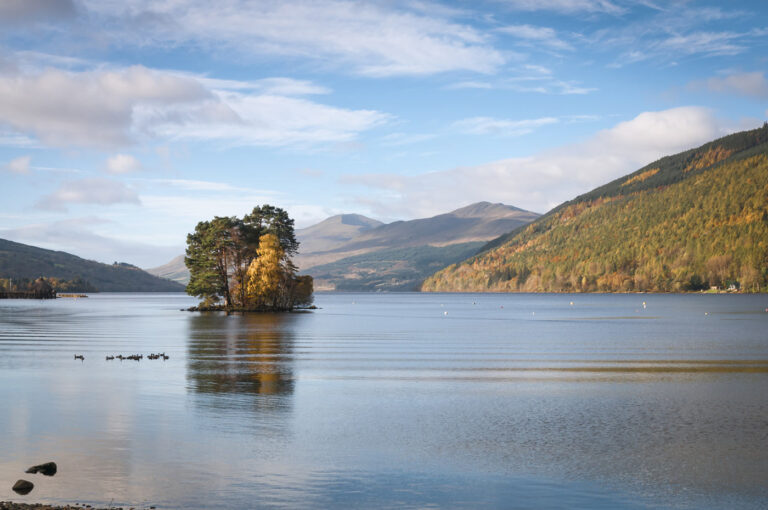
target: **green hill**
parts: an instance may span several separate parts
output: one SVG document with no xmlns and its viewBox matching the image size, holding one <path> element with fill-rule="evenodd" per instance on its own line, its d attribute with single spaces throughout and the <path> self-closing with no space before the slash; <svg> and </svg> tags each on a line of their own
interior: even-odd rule
<svg viewBox="0 0 768 510">
<path fill-rule="evenodd" d="M 117 263 L 110 265 L 88 260 L 63 252 L 44 249 L 0 239 L 0 280 L 12 279 L 17 282 L 24 280 L 33 280 L 39 277 L 56 280 L 61 285 L 54 285 L 59 290 L 92 292 L 96 290 L 104 292 L 183 292 L 185 287 L 177 283 L 154 276 L 134 266 L 124 263 Z"/>
<path fill-rule="evenodd" d="M 421 288 L 426 291 L 522 291 L 535 292 L 646 291 L 677 291 L 700 290 L 711 286 L 740 288 L 745 291 L 767 291 L 768 277 L 768 128 L 768 123 L 759 129 L 733 134 L 680 154 L 666 157 L 559 206 L 529 225 L 515 230 L 487 244 L 479 254 L 442 270 L 426 280 Z"/>
</svg>

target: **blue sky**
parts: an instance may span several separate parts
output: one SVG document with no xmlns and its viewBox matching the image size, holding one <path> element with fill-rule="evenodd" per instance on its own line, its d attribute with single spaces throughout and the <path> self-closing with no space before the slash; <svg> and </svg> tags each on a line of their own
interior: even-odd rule
<svg viewBox="0 0 768 510">
<path fill-rule="evenodd" d="M 662 156 L 689 148 L 730 132 L 759 126 L 768 118 L 768 5 L 764 1 L 514 0 L 439 2 L 400 2 L 193 0 L 6 0 L 0 4 L 0 237 L 64 251 L 104 262 L 125 261 L 145 267 L 157 266 L 183 251 L 185 237 L 198 221 L 217 215 L 243 215 L 255 205 L 269 203 L 286 208 L 301 228 L 340 212 L 356 212 L 386 221 L 430 216 L 483 200 L 505 203 L 540 212 Z"/>
</svg>

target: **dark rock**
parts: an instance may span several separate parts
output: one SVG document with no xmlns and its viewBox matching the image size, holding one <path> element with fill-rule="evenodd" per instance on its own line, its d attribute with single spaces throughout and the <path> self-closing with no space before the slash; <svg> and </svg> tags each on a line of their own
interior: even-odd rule
<svg viewBox="0 0 768 510">
<path fill-rule="evenodd" d="M 57 466 L 55 462 L 48 462 L 43 464 L 42 464 L 31 467 L 25 471 L 28 473 L 41 473 L 46 476 L 54 476 L 57 472 Z"/>
<path fill-rule="evenodd" d="M 25 495 L 31 492 L 34 487 L 34 483 L 21 479 L 16 482 L 12 488 L 13 491 L 21 495 Z"/>
</svg>

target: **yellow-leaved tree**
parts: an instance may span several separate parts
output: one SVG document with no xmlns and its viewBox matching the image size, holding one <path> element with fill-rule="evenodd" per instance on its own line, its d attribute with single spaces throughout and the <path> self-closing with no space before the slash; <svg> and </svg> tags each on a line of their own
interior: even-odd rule
<svg viewBox="0 0 768 510">
<path fill-rule="evenodd" d="M 251 261 L 247 273 L 247 286 L 246 291 L 249 307 L 254 308 L 282 308 L 288 303 L 283 303 L 286 297 L 286 284 L 293 278 L 292 267 L 286 259 L 285 252 L 282 248 L 278 238 L 273 234 L 264 234 L 260 239 L 256 257 Z"/>
</svg>

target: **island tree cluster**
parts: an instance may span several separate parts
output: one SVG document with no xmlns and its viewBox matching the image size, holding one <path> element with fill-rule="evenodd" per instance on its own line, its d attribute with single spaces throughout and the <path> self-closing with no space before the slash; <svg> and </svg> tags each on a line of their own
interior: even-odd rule
<svg viewBox="0 0 768 510">
<path fill-rule="evenodd" d="M 299 244 L 295 237 L 294 222 L 283 209 L 268 205 L 254 207 L 252 212 L 242 218 L 232 217 L 215 217 L 211 220 L 199 222 L 194 232 L 188 235 L 185 262 L 190 272 L 190 281 L 186 288 L 188 294 L 202 298 L 201 307 L 210 309 L 284 311 L 312 304 L 313 283 L 311 276 L 299 276 L 291 258 L 297 252 Z"/>
</svg>

